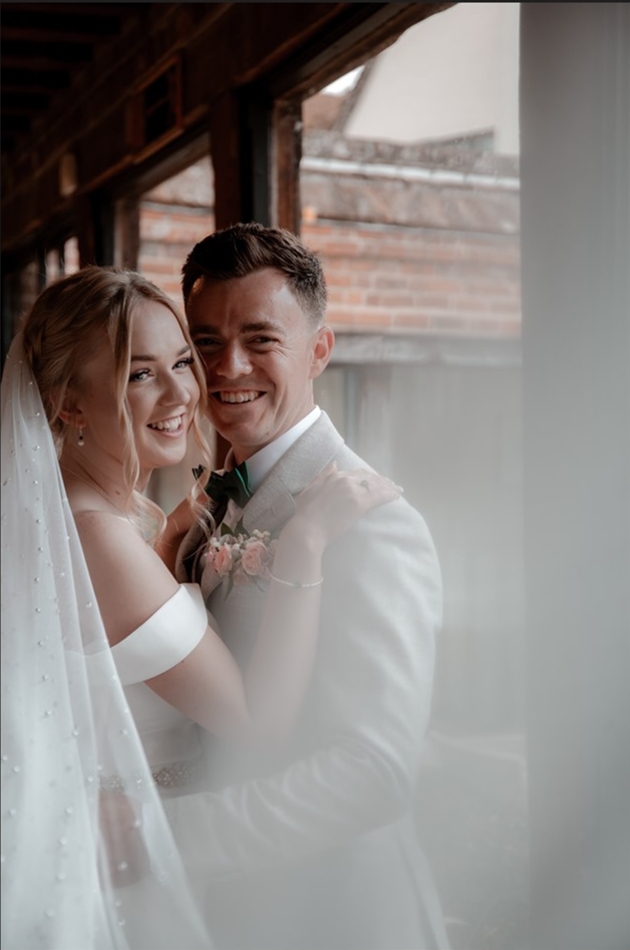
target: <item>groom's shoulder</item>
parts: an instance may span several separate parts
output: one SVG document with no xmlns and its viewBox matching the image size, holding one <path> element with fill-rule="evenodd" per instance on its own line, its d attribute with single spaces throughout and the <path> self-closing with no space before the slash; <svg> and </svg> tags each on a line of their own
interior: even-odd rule
<svg viewBox="0 0 630 950">
<path fill-rule="evenodd" d="M 378 506 L 372 509 L 356 523 L 357 535 L 364 533 L 373 535 L 377 534 L 382 535 L 384 541 L 406 545 L 419 541 L 425 541 L 432 545 L 432 541 L 427 524 L 420 511 L 411 505 L 403 496 L 384 505 Z"/>
<path fill-rule="evenodd" d="M 320 416 L 310 429 L 300 437 L 281 461 L 278 466 L 298 467 L 302 473 L 309 472 L 309 478 L 313 477 L 327 465 L 334 461 L 340 470 L 361 469 L 378 470 L 348 446 L 340 432 L 336 428 L 327 414 L 322 411 Z M 348 540 L 366 532 L 383 531 L 388 532 L 392 538 L 398 537 L 408 539 L 412 536 L 426 538 L 431 542 L 427 526 L 420 512 L 402 497 L 395 501 L 373 509 L 357 523 L 349 535 Z"/>
<path fill-rule="evenodd" d="M 334 460 L 340 470 L 346 470 L 359 468 L 363 468 L 372 471 L 377 471 L 374 467 L 350 448 L 342 439 L 337 446 L 335 451 Z"/>
<path fill-rule="evenodd" d="M 383 506 L 379 506 L 373 509 L 357 523 L 355 534 L 360 534 L 364 531 L 386 530 L 393 540 L 396 536 L 401 538 L 413 536 L 430 538 L 428 527 L 422 514 L 402 496 L 400 498 Z M 353 451 L 344 443 L 335 457 L 338 467 L 342 470 L 361 468 L 377 472 L 375 468 Z"/>
</svg>

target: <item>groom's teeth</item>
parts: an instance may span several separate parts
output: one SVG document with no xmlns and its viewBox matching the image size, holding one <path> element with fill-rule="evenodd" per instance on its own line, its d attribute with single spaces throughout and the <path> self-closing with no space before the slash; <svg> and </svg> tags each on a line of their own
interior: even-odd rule
<svg viewBox="0 0 630 950">
<path fill-rule="evenodd" d="M 259 397 L 259 391 L 249 391 L 247 392 L 221 392 L 218 394 L 221 401 L 229 403 L 241 403 L 251 401 Z"/>
<path fill-rule="evenodd" d="M 174 419 L 167 420 L 149 424 L 149 427 L 166 431 L 174 431 L 180 428 L 182 423 L 182 418 L 181 416 Z"/>
</svg>

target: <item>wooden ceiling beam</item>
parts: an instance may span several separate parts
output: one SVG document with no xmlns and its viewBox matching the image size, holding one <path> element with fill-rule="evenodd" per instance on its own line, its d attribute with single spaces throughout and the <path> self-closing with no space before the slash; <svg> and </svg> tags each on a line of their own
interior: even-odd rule
<svg viewBox="0 0 630 950">
<path fill-rule="evenodd" d="M 72 79 L 71 89 L 59 93 L 44 116 L 34 119 L 29 131 L 17 139 L 14 151 L 3 158 L 3 250 L 13 254 L 37 242 L 44 229 L 53 228 L 55 219 L 66 220 L 77 202 L 99 190 L 120 197 L 163 158 L 165 148 L 177 151 L 178 142 L 190 141 L 208 131 L 219 100 L 234 95 L 264 110 L 276 99 L 298 100 L 312 90 L 393 41 L 405 28 L 451 3 L 164 3 L 129 4 L 122 34 L 95 45 L 94 62 L 73 67 L 43 55 L 34 59 L 9 52 L 3 63 L 5 68 L 49 69 Z M 178 124 L 163 137 L 138 151 L 132 132 L 142 114 L 142 90 L 166 65 L 181 65 L 182 94 Z M 274 116 L 286 166 L 289 170 L 297 161 L 290 135 L 299 113 L 289 109 Z M 71 198 L 59 195 L 59 163 L 66 152 L 74 153 L 79 171 L 78 188 Z M 289 224 L 296 209 L 282 205 L 273 213 Z"/>
<path fill-rule="evenodd" d="M 80 30 L 58 29 L 48 29 L 35 26 L 17 26 L 7 25 L 5 21 L 2 26 L 2 41 L 13 40 L 46 43 L 55 42 L 75 44 L 89 44 L 101 41 L 111 35 L 115 35 L 116 31 L 106 32 Z"/>
<path fill-rule="evenodd" d="M 53 7 L 55 15 L 66 15 L 77 18 L 78 3 L 62 3 L 36 2 L 32 3 L 28 2 L 2 2 L 2 14 L 11 12 L 18 13 L 41 13 L 49 16 Z M 80 15 L 101 18 L 111 18 L 117 16 L 124 16 L 128 14 L 130 4 L 120 3 L 93 4 L 89 3 L 85 12 Z"/>
<path fill-rule="evenodd" d="M 5 101 L 2 109 L 3 113 L 3 117 L 9 115 L 25 115 L 33 117 L 41 113 L 41 105 L 22 103 L 8 103 Z"/>
<path fill-rule="evenodd" d="M 64 73 L 71 75 L 75 70 L 75 64 L 70 64 L 60 60 L 45 56 L 36 56 L 20 55 L 8 53 L 2 53 L 2 62 L 3 68 L 14 68 L 40 71 L 54 71 Z"/>
<path fill-rule="evenodd" d="M 49 94 L 55 91 L 66 88 L 70 85 L 70 78 L 57 71 L 35 71 L 28 69 L 10 69 L 6 66 L 2 69 L 1 78 L 1 87 L 3 91 L 30 92 L 44 92 Z"/>
<path fill-rule="evenodd" d="M 79 67 L 83 64 L 90 62 L 93 54 L 93 45 L 84 43 L 52 42 L 33 42 L 22 40 L 6 40 L 2 37 L 2 55 L 3 63 L 7 58 L 16 57 L 24 57 L 28 63 L 33 59 L 42 58 L 56 62 L 60 61 L 71 67 Z"/>
<path fill-rule="evenodd" d="M 13 80 L 7 80 L 3 77 L 0 86 L 0 92 L 4 95 L 29 95 L 44 94 L 49 97 L 60 90 L 67 88 L 70 84 L 70 80 L 61 84 L 51 84 L 41 81 L 34 81 L 21 83 Z M 62 74 L 55 74 L 62 78 Z"/>
<path fill-rule="evenodd" d="M 30 126 L 30 120 L 22 114 L 18 115 L 19 116 L 7 115 L 3 120 L 3 138 L 5 133 L 8 131 L 13 132 L 26 131 Z"/>
<path fill-rule="evenodd" d="M 317 36 L 293 58 L 284 63 L 280 69 L 268 75 L 264 82 L 270 96 L 275 98 L 289 95 L 302 98 L 313 95 L 325 85 L 371 58 L 388 46 L 408 28 L 421 20 L 452 6 L 454 2 L 443 2 L 405 3 L 357 3 L 344 5 L 348 8 L 341 14 L 325 37 Z"/>
</svg>

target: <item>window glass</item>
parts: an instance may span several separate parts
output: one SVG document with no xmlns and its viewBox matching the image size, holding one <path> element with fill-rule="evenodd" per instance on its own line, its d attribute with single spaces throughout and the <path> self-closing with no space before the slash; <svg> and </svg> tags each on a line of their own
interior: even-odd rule
<svg viewBox="0 0 630 950">
<path fill-rule="evenodd" d="M 427 766 L 417 803 L 419 826 L 439 884 L 453 947 L 499 946 L 504 950 L 525 946 L 527 895 L 525 725 L 523 643 L 520 231 L 518 92 L 518 4 L 460 3 L 410 28 L 392 46 L 305 101 L 301 171 L 302 237 L 322 258 L 329 286 L 329 320 L 338 337 L 332 364 L 316 384 L 318 399 L 353 448 L 366 460 L 404 486 L 406 499 L 424 515 L 436 544 L 444 580 L 444 625 L 439 637 L 432 720 L 427 743 Z"/>
<path fill-rule="evenodd" d="M 168 294 L 179 309 L 184 310 L 181 292 L 181 271 L 184 261 L 194 244 L 214 230 L 214 194 L 211 158 L 205 157 L 140 196 L 138 204 L 138 270 Z M 182 499 L 192 484 L 192 468 L 199 464 L 198 451 L 192 443 L 186 457 L 180 465 L 154 472 L 149 488 L 149 495 L 167 512 L 171 511 Z M 211 444 L 214 437 L 208 423 L 206 432 Z"/>
<path fill-rule="evenodd" d="M 73 273 L 79 268 L 78 242 L 75 235 L 49 244 L 46 250 L 32 255 L 16 266 L 5 270 L 2 281 L 2 357 L 6 357 L 11 340 L 19 328 L 21 320 L 27 314 L 39 292 L 52 282 L 65 275 Z"/>
</svg>

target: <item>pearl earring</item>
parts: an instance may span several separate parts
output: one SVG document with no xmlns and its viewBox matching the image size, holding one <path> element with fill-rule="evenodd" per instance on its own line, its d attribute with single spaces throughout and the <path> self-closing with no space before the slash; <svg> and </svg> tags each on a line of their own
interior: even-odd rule
<svg viewBox="0 0 630 950">
<path fill-rule="evenodd" d="M 80 426 L 79 430 L 77 443 L 79 447 L 84 447 L 85 443 L 83 432 L 83 428 L 81 427 Z"/>
</svg>

